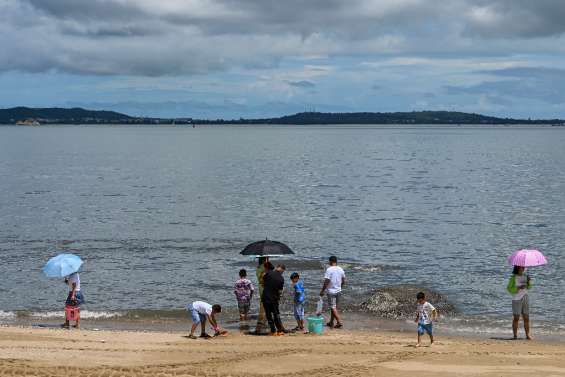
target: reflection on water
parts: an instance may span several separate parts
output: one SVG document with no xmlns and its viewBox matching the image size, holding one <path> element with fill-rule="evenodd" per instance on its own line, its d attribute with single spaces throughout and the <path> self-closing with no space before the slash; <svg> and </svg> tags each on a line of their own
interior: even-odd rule
<svg viewBox="0 0 565 377">
<path fill-rule="evenodd" d="M 463 315 L 507 318 L 511 305 L 505 287 L 510 272 L 504 257 L 517 248 L 536 247 L 546 252 L 550 265 L 532 270 L 535 287 L 532 293 L 533 317 L 565 324 L 560 299 L 565 288 L 563 246 L 565 242 L 565 130 L 557 128 L 498 127 L 308 127 L 274 126 L 185 128 L 181 127 L 84 126 L 48 126 L 35 129 L 0 127 L 0 313 L 22 310 L 47 312 L 60 309 L 66 288 L 62 282 L 45 279 L 39 271 L 48 257 L 61 251 L 78 252 L 86 261 L 81 277 L 88 300 L 87 309 L 94 312 L 161 309 L 182 310 L 188 302 L 199 298 L 234 306 L 232 287 L 240 267 L 252 270 L 255 262 L 237 254 L 247 243 L 267 237 L 286 242 L 297 252 L 297 260 L 287 260 L 288 272 L 298 271 L 304 277 L 308 298 L 315 301 L 327 255 L 335 254 L 343 261 L 349 283 L 345 294 L 350 304 L 361 302 L 372 288 L 403 284 L 419 284 L 448 295 Z"/>
</svg>

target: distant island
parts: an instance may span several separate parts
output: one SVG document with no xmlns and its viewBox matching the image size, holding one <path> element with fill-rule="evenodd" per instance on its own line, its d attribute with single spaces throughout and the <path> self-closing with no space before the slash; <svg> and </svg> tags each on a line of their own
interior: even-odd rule
<svg viewBox="0 0 565 377">
<path fill-rule="evenodd" d="M 305 112 L 275 118 L 247 119 L 243 118 L 230 120 L 220 119 L 166 118 L 135 117 L 112 111 L 87 110 L 80 108 L 38 108 L 16 107 L 7 109 L 0 109 L 0 124 L 127 124 L 189 124 L 193 125 L 204 124 L 257 124 L 304 125 L 361 124 L 365 125 L 374 124 L 440 124 L 469 125 L 474 124 L 495 125 L 508 124 L 557 125 L 561 126 L 565 125 L 565 120 L 559 119 L 522 119 L 491 117 L 479 114 L 450 111 L 422 111 L 385 113 L 381 112 L 326 113 L 318 112 Z"/>
</svg>

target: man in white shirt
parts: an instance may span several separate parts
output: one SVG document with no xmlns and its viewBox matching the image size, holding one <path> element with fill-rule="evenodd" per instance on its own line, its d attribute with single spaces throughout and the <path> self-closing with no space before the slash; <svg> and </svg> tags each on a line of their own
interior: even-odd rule
<svg viewBox="0 0 565 377">
<path fill-rule="evenodd" d="M 343 285 L 345 284 L 345 274 L 342 268 L 337 265 L 337 257 L 332 255 L 329 259 L 330 266 L 327 269 L 325 273 L 323 286 L 319 295 L 322 297 L 326 294 L 328 298 L 328 304 L 331 310 L 331 314 L 330 321 L 326 324 L 331 328 L 340 328 L 343 326 L 338 310 L 338 304 Z M 334 326 L 334 320 L 336 323 Z"/>
<path fill-rule="evenodd" d="M 221 330 L 214 316 L 222 312 L 221 306 L 217 304 L 212 305 L 203 301 L 196 301 L 189 305 L 188 305 L 187 309 L 191 314 L 193 324 L 192 325 L 189 338 L 196 339 L 194 333 L 199 324 L 201 325 L 201 333 L 200 337 L 205 338 L 211 338 L 211 336 L 206 333 L 206 322 L 208 321 L 215 332 L 215 335 L 220 335 L 226 332 Z"/>
</svg>

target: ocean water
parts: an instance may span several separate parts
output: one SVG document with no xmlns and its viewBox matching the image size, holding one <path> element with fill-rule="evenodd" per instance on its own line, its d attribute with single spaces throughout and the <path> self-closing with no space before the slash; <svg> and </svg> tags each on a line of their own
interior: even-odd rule
<svg viewBox="0 0 565 377">
<path fill-rule="evenodd" d="M 81 278 L 90 318 L 113 317 L 122 313 L 180 313 L 192 300 L 203 299 L 235 308 L 232 287 L 240 268 L 254 269 L 254 261 L 238 254 L 247 243 L 267 237 L 287 243 L 297 254 L 287 261 L 289 272 L 297 271 L 304 277 L 309 302 L 315 303 L 327 257 L 335 253 L 344 264 L 349 284 L 343 295 L 352 309 L 375 288 L 413 283 L 445 294 L 458 309 L 457 326 L 474 321 L 488 320 L 491 326 L 506 325 L 512 308 L 505 287 L 511 270 L 505 259 L 515 249 L 533 247 L 544 251 L 550 264 L 530 270 L 536 288 L 531 293 L 532 315 L 538 326 L 557 329 L 565 327 L 562 299 L 565 291 L 565 128 L 510 126 L 347 126 L 213 126 L 192 128 L 181 126 L 84 126 L 0 127 L 0 323 L 22 316 L 46 319 L 59 313 L 67 291 L 61 280 L 44 278 L 40 270 L 48 258 L 60 252 L 75 252 L 85 259 Z M 466 329 L 487 328 L 474 322 Z"/>
</svg>

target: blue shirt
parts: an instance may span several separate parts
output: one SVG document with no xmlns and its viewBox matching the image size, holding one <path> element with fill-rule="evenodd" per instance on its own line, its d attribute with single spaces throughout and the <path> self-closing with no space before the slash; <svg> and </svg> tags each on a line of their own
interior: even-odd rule
<svg viewBox="0 0 565 377">
<path fill-rule="evenodd" d="M 299 304 L 304 302 L 305 300 L 305 292 L 302 281 L 300 280 L 294 284 L 294 302 Z"/>
</svg>

